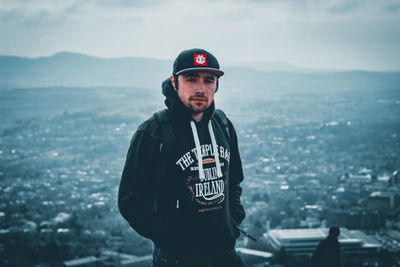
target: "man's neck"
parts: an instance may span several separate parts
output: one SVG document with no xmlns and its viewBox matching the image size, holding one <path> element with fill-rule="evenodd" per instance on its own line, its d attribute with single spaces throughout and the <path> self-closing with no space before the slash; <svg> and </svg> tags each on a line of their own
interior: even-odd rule
<svg viewBox="0 0 400 267">
<path fill-rule="evenodd" d="M 196 122 L 200 122 L 202 120 L 203 116 L 203 112 L 199 113 L 194 113 L 193 112 L 192 117 Z"/>
</svg>

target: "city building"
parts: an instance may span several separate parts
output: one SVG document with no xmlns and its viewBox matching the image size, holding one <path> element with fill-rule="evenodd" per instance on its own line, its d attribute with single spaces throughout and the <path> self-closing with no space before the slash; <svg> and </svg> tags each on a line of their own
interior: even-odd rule
<svg viewBox="0 0 400 267">
<path fill-rule="evenodd" d="M 264 236 L 276 255 L 284 253 L 286 258 L 292 259 L 299 259 L 303 262 L 309 261 L 310 258 L 321 240 L 325 239 L 327 237 L 329 230 L 328 228 L 316 228 L 312 229 L 277 229 L 271 230 L 264 234 Z M 361 260 L 366 259 L 371 260 L 378 259 L 381 245 L 375 238 L 367 235 L 361 231 L 357 230 L 349 230 L 346 228 L 340 228 L 341 233 L 339 237 L 343 258 L 357 258 Z"/>
<path fill-rule="evenodd" d="M 379 192 L 374 192 L 369 195 L 367 202 L 367 209 L 370 210 L 383 210 L 387 212 L 394 208 L 395 199 L 395 195 L 391 192 L 385 192 L 377 191 Z"/>
</svg>

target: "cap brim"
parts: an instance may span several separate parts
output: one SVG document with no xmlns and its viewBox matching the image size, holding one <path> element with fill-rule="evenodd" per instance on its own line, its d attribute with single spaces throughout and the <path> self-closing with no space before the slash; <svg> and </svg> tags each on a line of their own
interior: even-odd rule
<svg viewBox="0 0 400 267">
<path fill-rule="evenodd" d="M 187 72 L 196 71 L 202 71 L 212 73 L 219 77 L 223 76 L 224 74 L 225 73 L 221 70 L 213 68 L 201 67 L 192 67 L 194 68 L 189 68 L 181 70 L 175 74 L 177 75 L 182 74 Z"/>
</svg>

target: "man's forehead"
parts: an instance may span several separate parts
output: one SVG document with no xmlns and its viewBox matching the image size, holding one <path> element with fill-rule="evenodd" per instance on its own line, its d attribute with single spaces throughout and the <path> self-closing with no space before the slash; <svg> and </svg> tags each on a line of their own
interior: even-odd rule
<svg viewBox="0 0 400 267">
<path fill-rule="evenodd" d="M 188 71 L 190 72 L 186 72 L 182 74 L 185 77 L 199 77 L 201 76 L 207 78 L 212 78 L 216 79 L 218 77 L 214 74 L 209 72 L 199 71 Z"/>
</svg>

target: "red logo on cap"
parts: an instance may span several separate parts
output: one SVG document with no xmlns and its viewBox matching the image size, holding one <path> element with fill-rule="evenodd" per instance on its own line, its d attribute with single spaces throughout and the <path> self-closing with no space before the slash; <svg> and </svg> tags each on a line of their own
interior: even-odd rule
<svg viewBox="0 0 400 267">
<path fill-rule="evenodd" d="M 203 66 L 207 66 L 207 59 L 205 54 L 194 54 L 194 65 L 198 66 L 199 65 Z"/>
</svg>

